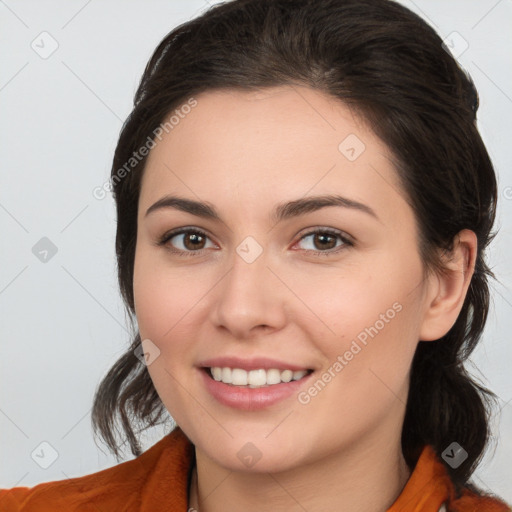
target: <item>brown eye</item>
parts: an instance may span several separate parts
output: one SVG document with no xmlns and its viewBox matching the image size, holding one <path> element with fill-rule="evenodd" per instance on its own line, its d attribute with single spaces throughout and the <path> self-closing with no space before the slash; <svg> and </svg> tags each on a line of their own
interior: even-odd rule
<svg viewBox="0 0 512 512">
<path fill-rule="evenodd" d="M 306 241 L 302 247 L 306 252 L 315 254 L 316 255 L 329 255 L 354 245 L 351 241 L 340 232 L 323 229 L 317 229 L 301 237 L 299 243 Z"/>
<path fill-rule="evenodd" d="M 313 243 L 316 248 L 323 249 L 333 249 L 336 245 L 336 237 L 332 235 L 328 234 L 315 234 L 313 239 Z"/>
<path fill-rule="evenodd" d="M 206 234 L 198 230 L 186 229 L 182 229 L 180 230 L 169 233 L 163 236 L 159 243 L 161 245 L 168 246 L 172 252 L 181 253 L 195 253 L 200 252 L 206 248 L 209 238 Z M 215 246 L 210 241 L 211 247 Z"/>
<path fill-rule="evenodd" d="M 183 244 L 187 249 L 191 250 L 202 249 L 205 243 L 205 239 L 202 235 L 197 233 L 192 232 L 189 234 L 184 234 L 183 240 Z"/>
</svg>

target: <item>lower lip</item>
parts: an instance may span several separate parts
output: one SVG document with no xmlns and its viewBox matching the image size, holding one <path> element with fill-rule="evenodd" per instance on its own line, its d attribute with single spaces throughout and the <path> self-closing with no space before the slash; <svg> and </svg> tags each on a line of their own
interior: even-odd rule
<svg viewBox="0 0 512 512">
<path fill-rule="evenodd" d="M 299 388 L 311 377 L 312 373 L 299 380 L 267 386 L 259 388 L 253 388 L 229 385 L 215 380 L 209 376 L 209 370 L 200 369 L 205 385 L 210 394 L 219 402 L 224 405 L 238 409 L 248 411 L 260 410 L 285 400 L 294 394 L 298 392 Z"/>
</svg>

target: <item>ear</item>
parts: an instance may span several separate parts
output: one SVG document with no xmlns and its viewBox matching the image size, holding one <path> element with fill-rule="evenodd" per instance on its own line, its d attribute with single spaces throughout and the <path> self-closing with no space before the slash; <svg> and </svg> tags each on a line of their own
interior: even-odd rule
<svg viewBox="0 0 512 512">
<path fill-rule="evenodd" d="M 477 249 L 477 238 L 473 231 L 465 229 L 457 234 L 454 239 L 453 251 L 442 258 L 446 272 L 432 274 L 428 278 L 427 292 L 425 298 L 423 321 L 420 330 L 420 341 L 427 341 L 437 340 L 445 335 L 455 323 L 462 308 L 474 271 Z"/>
</svg>

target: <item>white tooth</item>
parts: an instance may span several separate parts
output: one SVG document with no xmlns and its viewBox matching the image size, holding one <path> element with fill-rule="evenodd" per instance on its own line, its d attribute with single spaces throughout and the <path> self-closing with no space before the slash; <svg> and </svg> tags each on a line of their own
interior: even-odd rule
<svg viewBox="0 0 512 512">
<path fill-rule="evenodd" d="M 231 368 L 227 367 L 223 367 L 222 370 L 222 382 L 228 384 L 232 383 L 232 372 Z"/>
<path fill-rule="evenodd" d="M 248 372 L 242 369 L 237 368 L 233 368 L 231 374 L 232 384 L 235 385 L 247 385 L 248 376 Z"/>
<path fill-rule="evenodd" d="M 241 386 L 248 386 L 251 388 L 255 388 L 278 384 L 282 382 L 288 383 L 292 380 L 298 380 L 302 378 L 308 373 L 305 369 L 299 371 L 271 369 L 267 370 L 263 369 L 252 370 L 248 372 L 244 369 L 224 367 L 210 367 L 211 376 L 217 381 L 221 381 L 227 384 L 231 384 Z"/>
<path fill-rule="evenodd" d="M 258 370 L 253 370 L 249 371 L 248 376 L 248 381 L 247 381 L 249 385 L 259 386 L 263 386 L 267 383 L 266 378 L 266 371 L 263 369 L 256 369 Z"/>
<path fill-rule="evenodd" d="M 305 376 L 307 373 L 307 371 L 303 370 L 299 371 L 294 371 L 293 374 L 293 380 L 298 380 Z"/>
<path fill-rule="evenodd" d="M 266 373 L 266 379 L 267 385 L 271 385 L 278 384 L 281 382 L 281 374 L 280 370 L 276 369 L 268 369 Z"/>
<path fill-rule="evenodd" d="M 290 370 L 283 370 L 281 373 L 281 381 L 285 382 L 289 382 L 291 381 L 293 376 L 293 372 Z"/>
</svg>

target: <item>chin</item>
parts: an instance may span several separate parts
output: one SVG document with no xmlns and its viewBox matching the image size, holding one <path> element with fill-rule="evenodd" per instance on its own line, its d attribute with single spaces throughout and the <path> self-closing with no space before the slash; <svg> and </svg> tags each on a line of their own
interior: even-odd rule
<svg viewBox="0 0 512 512">
<path fill-rule="evenodd" d="M 306 463 L 306 454 L 301 453 L 297 448 L 297 444 L 292 442 L 294 436 L 284 435 L 284 430 L 279 437 L 276 432 L 275 439 L 266 439 L 263 434 L 253 435 L 237 435 L 232 439 L 225 439 L 222 443 L 216 439 L 210 437 L 202 442 L 200 438 L 195 446 L 219 466 L 231 471 L 249 473 L 277 473 L 293 469 Z M 298 445 L 303 447 L 301 441 Z M 264 431 L 268 433 L 268 428 Z"/>
<path fill-rule="evenodd" d="M 262 474 L 271 473 L 278 473 L 291 470 L 304 464 L 299 458 L 291 458 L 291 453 L 276 452 L 264 449 L 259 452 L 261 452 L 261 458 L 257 459 L 257 455 L 252 461 L 247 459 L 248 455 L 244 456 L 241 461 L 236 455 L 235 457 L 229 456 L 225 453 L 211 453 L 216 463 L 228 470 L 240 473 Z"/>
</svg>

